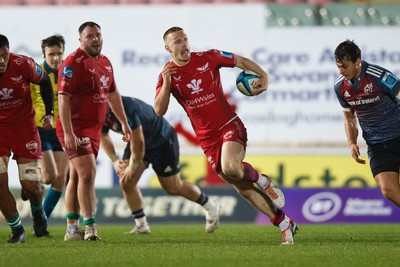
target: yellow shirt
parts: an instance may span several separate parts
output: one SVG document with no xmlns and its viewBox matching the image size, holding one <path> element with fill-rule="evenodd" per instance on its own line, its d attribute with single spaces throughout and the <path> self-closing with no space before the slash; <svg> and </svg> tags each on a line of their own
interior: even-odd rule
<svg viewBox="0 0 400 267">
<path fill-rule="evenodd" d="M 38 127 L 42 127 L 43 123 L 40 121 L 43 117 L 45 114 L 45 106 L 40 93 L 40 86 L 32 83 L 30 85 L 30 90 L 34 111 L 35 109 L 35 120 Z M 45 63 L 44 63 L 40 66 L 43 66 L 51 81 L 54 94 L 54 111 L 53 124 L 53 128 L 55 128 L 56 124 L 56 119 L 58 115 L 58 94 L 57 85 L 55 77 L 55 74 L 49 66 Z"/>
</svg>

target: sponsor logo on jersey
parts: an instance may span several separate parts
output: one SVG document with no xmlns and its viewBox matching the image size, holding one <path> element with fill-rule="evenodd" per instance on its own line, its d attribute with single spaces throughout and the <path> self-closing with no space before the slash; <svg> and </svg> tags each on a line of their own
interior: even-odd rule
<svg viewBox="0 0 400 267">
<path fill-rule="evenodd" d="M 193 79 L 190 84 L 187 84 L 187 87 L 192 90 L 192 93 L 190 94 L 197 94 L 202 91 L 204 90 L 201 88 L 200 87 L 200 83 L 201 85 L 202 81 L 200 78 L 199 80 Z"/>
<path fill-rule="evenodd" d="M 359 99 L 351 101 L 348 102 L 349 105 L 353 106 L 357 106 L 367 104 L 373 103 L 380 100 L 380 96 L 378 94 L 378 96 L 370 98 L 363 99 Z"/>
<path fill-rule="evenodd" d="M 230 131 L 228 131 L 228 132 L 224 134 L 223 139 L 227 139 L 231 138 L 234 134 L 234 131 L 232 130 Z"/>
<path fill-rule="evenodd" d="M 364 88 L 364 92 L 367 94 L 368 94 L 372 93 L 373 89 L 373 85 L 372 83 L 368 83 Z"/>
<path fill-rule="evenodd" d="M 181 81 L 181 76 L 175 77 L 174 75 L 173 78 L 176 82 Z"/>
<path fill-rule="evenodd" d="M 38 149 L 38 145 L 35 141 L 31 141 L 27 143 L 26 144 L 27 151 L 28 149 L 30 153 L 34 155 L 37 153 Z"/>
<path fill-rule="evenodd" d="M 172 169 L 169 165 L 164 169 L 164 173 L 171 172 L 172 170 Z"/>
<path fill-rule="evenodd" d="M 349 91 L 345 91 L 344 96 L 345 97 L 351 97 L 351 95 L 347 92 Z"/>
<path fill-rule="evenodd" d="M 84 150 L 89 150 L 91 148 L 91 144 L 90 139 L 89 137 L 79 137 L 81 138 L 77 138 L 77 145 L 81 148 L 86 149 Z"/>
<path fill-rule="evenodd" d="M 17 77 L 11 77 L 11 79 L 12 81 L 17 83 L 18 82 L 22 81 L 23 76 L 21 75 Z"/>
<path fill-rule="evenodd" d="M 208 70 L 209 65 L 208 61 L 205 65 L 195 69 L 199 70 L 197 71 L 203 72 L 207 70 Z"/>
<path fill-rule="evenodd" d="M 39 76 L 43 75 L 42 74 L 42 69 L 37 63 L 36 66 L 36 74 Z"/>
<path fill-rule="evenodd" d="M 223 51 L 220 51 L 221 56 L 227 57 L 228 58 L 232 58 L 233 57 L 232 53 L 227 52 Z"/>
<path fill-rule="evenodd" d="M 22 57 L 18 57 L 13 61 L 18 65 L 24 64 L 23 63 L 23 58 Z"/>
<path fill-rule="evenodd" d="M 101 85 L 101 89 L 107 89 L 108 87 L 108 85 L 107 84 L 110 78 L 105 76 L 106 75 L 102 75 L 100 79 Z"/>
<path fill-rule="evenodd" d="M 63 77 L 70 79 L 73 77 L 74 73 L 74 71 L 72 67 L 67 66 L 65 67 L 64 68 L 62 74 Z"/>
<path fill-rule="evenodd" d="M 11 88 L 2 88 L 0 91 L 0 99 L 3 100 L 7 100 L 13 98 L 11 94 L 13 93 L 13 89 Z"/>
<path fill-rule="evenodd" d="M 211 157 L 213 156 L 209 156 L 208 155 L 207 160 L 213 169 L 215 169 L 216 165 L 216 164 L 213 158 Z"/>
<path fill-rule="evenodd" d="M 398 81 L 397 77 L 396 77 L 392 74 L 390 72 L 386 72 L 383 77 L 382 79 L 382 83 L 386 85 L 389 89 L 393 89 L 393 88 Z"/>
<path fill-rule="evenodd" d="M 82 57 L 76 58 L 76 62 L 79 63 L 81 62 L 84 57 L 85 56 L 80 56 Z"/>
<path fill-rule="evenodd" d="M 112 72 L 112 67 L 110 66 L 105 66 L 105 68 L 108 72 Z"/>
<path fill-rule="evenodd" d="M 89 68 L 89 70 L 88 68 L 89 72 L 94 73 L 96 72 L 96 69 L 94 67 L 93 69 Z"/>
</svg>

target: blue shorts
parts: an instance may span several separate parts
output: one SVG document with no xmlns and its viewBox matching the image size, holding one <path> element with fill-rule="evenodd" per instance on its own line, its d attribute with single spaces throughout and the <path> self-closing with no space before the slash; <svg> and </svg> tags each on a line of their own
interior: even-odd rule
<svg viewBox="0 0 400 267">
<path fill-rule="evenodd" d="M 165 143 L 156 148 L 145 151 L 144 160 L 147 164 L 151 163 L 154 171 L 156 172 L 157 176 L 166 177 L 174 175 L 180 172 L 179 153 L 179 144 L 176 132 L 174 130 Z M 128 143 L 124 151 L 123 158 L 124 160 L 129 159 L 131 154 L 130 147 L 130 143 Z"/>
<path fill-rule="evenodd" d="M 395 172 L 399 173 L 400 163 L 400 137 L 382 143 L 376 144 L 372 144 L 368 145 L 368 155 L 370 163 L 371 170 L 374 177 L 382 172 Z"/>
<path fill-rule="evenodd" d="M 50 130 L 43 130 L 43 128 L 39 127 L 38 126 L 38 131 L 40 136 L 41 142 L 42 152 L 50 150 L 55 151 L 63 151 L 62 147 L 57 137 L 55 128 L 54 128 Z"/>
</svg>

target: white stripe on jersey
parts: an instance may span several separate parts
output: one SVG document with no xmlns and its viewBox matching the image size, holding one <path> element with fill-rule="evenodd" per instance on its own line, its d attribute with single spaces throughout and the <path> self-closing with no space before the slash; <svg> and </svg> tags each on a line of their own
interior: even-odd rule
<svg viewBox="0 0 400 267">
<path fill-rule="evenodd" d="M 372 66 L 368 66 L 367 71 L 366 69 L 366 73 L 367 73 L 374 76 L 378 78 L 380 78 L 380 77 L 383 72 L 382 70 Z"/>
<path fill-rule="evenodd" d="M 335 85 L 340 82 L 344 79 L 344 76 L 341 76 L 336 80 Z"/>
</svg>

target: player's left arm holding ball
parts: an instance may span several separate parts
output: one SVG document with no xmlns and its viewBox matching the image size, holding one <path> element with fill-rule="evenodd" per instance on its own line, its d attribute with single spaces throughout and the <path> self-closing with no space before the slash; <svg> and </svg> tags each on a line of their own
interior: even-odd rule
<svg viewBox="0 0 400 267">
<path fill-rule="evenodd" d="M 243 70 L 249 70 L 255 72 L 260 78 L 260 80 L 254 86 L 255 90 L 253 91 L 253 95 L 257 95 L 260 94 L 268 89 L 269 82 L 268 75 L 258 64 L 251 60 L 247 58 L 237 55 L 236 56 L 236 67 L 237 67 Z"/>
</svg>

